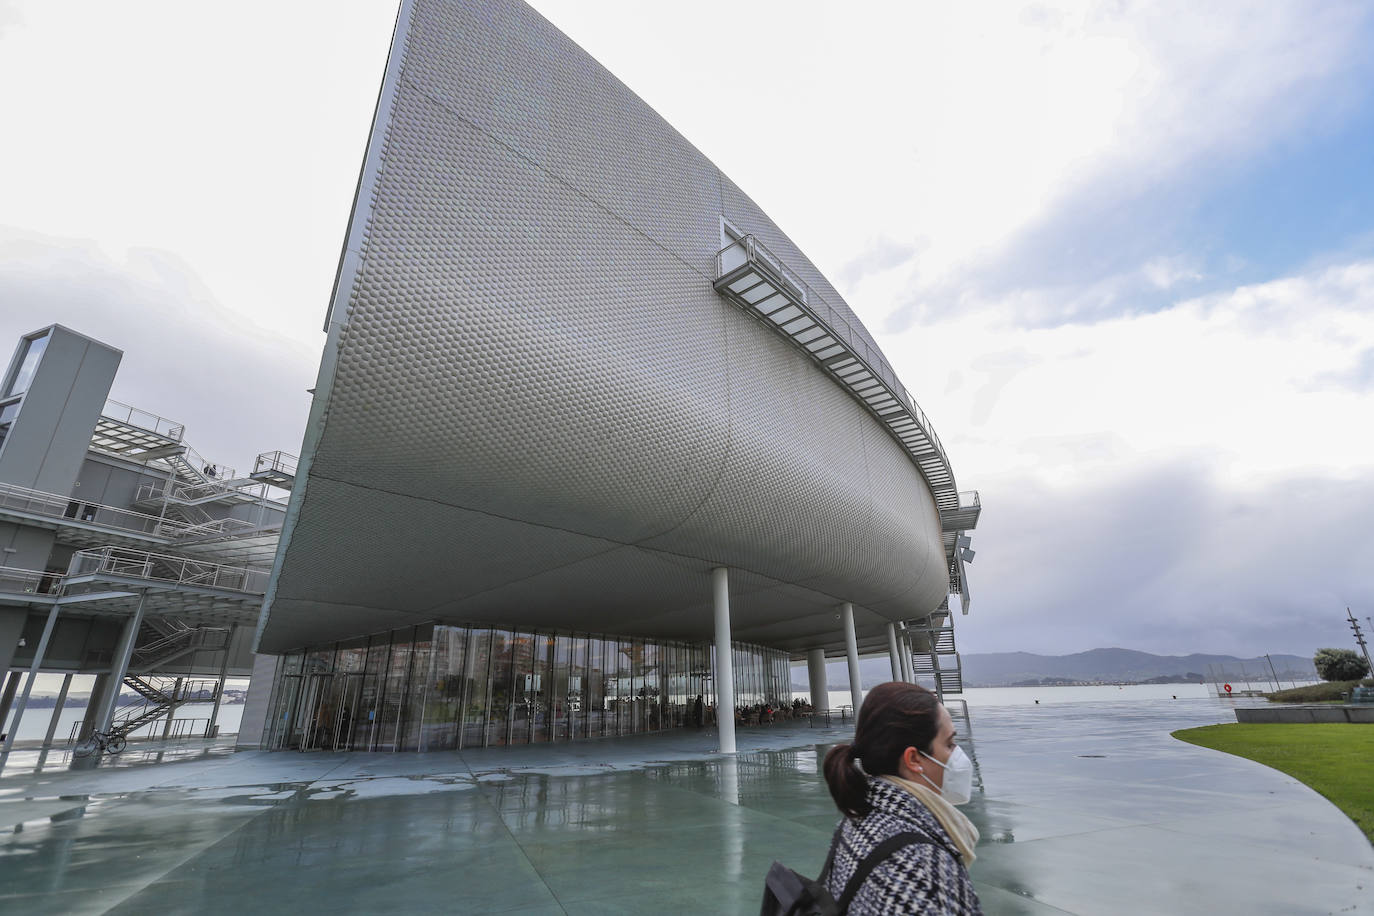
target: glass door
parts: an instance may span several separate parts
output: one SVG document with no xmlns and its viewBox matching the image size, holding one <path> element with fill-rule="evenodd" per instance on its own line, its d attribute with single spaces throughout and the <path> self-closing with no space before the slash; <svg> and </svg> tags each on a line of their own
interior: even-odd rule
<svg viewBox="0 0 1374 916">
<path fill-rule="evenodd" d="M 288 674 L 281 678 L 274 707 L 272 726 L 267 745 L 269 749 L 287 749 L 293 747 L 292 740 L 294 734 L 303 677 L 298 674 Z"/>
<path fill-rule="evenodd" d="M 336 726 L 335 706 L 331 701 L 331 687 L 335 679 L 332 673 L 306 675 L 301 707 L 302 713 L 298 720 L 303 726 L 299 737 L 298 748 L 302 751 L 331 749 Z"/>
</svg>

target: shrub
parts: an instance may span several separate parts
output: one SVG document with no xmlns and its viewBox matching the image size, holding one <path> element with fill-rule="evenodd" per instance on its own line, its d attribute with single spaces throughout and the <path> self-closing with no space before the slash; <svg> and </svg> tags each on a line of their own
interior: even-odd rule
<svg viewBox="0 0 1374 916">
<path fill-rule="evenodd" d="M 1313 661 L 1319 676 L 1328 681 L 1336 681 L 1355 680 L 1363 677 L 1369 673 L 1366 661 L 1352 650 L 1331 648 L 1323 648 L 1316 652 Z"/>
<path fill-rule="evenodd" d="M 1374 687 L 1374 680 L 1367 680 L 1363 682 L 1357 680 L 1328 682 L 1304 686 L 1266 694 L 1266 698 L 1272 702 L 1300 703 L 1341 702 L 1343 694 L 1348 694 L 1355 686 L 1367 686 Z"/>
</svg>

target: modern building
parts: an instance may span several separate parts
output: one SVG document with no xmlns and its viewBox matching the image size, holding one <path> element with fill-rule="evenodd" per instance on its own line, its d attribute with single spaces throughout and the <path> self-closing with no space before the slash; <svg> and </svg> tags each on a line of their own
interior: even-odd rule
<svg viewBox="0 0 1374 916">
<path fill-rule="evenodd" d="M 931 424 L 837 290 L 740 188 L 590 56 L 519 0 L 402 0 L 326 324 L 327 344 L 258 633 L 255 690 L 272 683 L 261 742 L 271 748 L 429 749 L 616 735 L 681 726 L 718 707 L 723 750 L 733 750 L 735 718 L 791 701 L 790 660 L 808 658 L 814 698 L 825 698 L 824 658 L 846 655 L 856 689 L 859 652 L 889 650 L 894 677 L 934 676 L 940 688 L 958 687 L 949 595 L 969 607 L 962 563 L 979 510 L 976 494 L 959 495 L 950 462 Z M 762 109 L 755 144 L 780 142 Z M 815 126 L 791 125 L 793 143 Z"/>
<path fill-rule="evenodd" d="M 295 459 L 280 452 L 262 454 L 245 475 L 203 457 L 187 444 L 184 425 L 107 398 L 123 355 L 119 350 L 55 324 L 22 337 L 0 385 L 0 671 L 1 768 L 11 753 L 26 715 L 47 717 L 42 745 L 61 748 L 102 730 L 133 738 L 215 734 L 225 678 L 246 676 L 252 668 L 251 644 L 285 510 L 284 488 L 291 485 Z M 57 730 L 75 675 L 95 675 L 85 716 L 64 733 Z M 29 708 L 39 674 L 64 675 L 55 708 Z M 121 705 L 121 691 L 131 691 L 138 698 Z"/>
</svg>

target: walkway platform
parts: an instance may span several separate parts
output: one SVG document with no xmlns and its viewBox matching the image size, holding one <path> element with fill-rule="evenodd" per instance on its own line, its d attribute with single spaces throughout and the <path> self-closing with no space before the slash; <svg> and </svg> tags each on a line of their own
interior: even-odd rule
<svg viewBox="0 0 1374 916">
<path fill-rule="evenodd" d="M 181 745 L 159 763 L 127 759 L 89 771 L 13 763 L 0 780 L 0 910 L 27 913 L 441 912 L 559 914 L 756 913 L 763 874 L 775 858 L 803 871 L 818 871 L 836 816 L 818 769 L 826 744 L 848 736 L 849 724 L 825 729 L 793 725 L 739 731 L 740 754 L 722 759 L 709 732 L 685 732 L 606 742 L 420 754 L 234 752 L 227 744 Z M 988 914 L 1260 913 L 1293 914 L 1366 911 L 1374 882 L 1374 848 L 1338 809 L 1290 777 L 1256 763 L 1175 741 L 1170 730 L 1232 720 L 1234 705 L 1214 699 L 973 709 L 974 752 L 984 789 L 966 809 L 984 835 L 972 873 Z"/>
</svg>

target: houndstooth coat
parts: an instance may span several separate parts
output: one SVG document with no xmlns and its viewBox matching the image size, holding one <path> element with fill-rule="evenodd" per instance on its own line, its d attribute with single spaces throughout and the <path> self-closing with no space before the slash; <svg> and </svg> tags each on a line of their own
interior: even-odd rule
<svg viewBox="0 0 1374 916">
<path fill-rule="evenodd" d="M 903 914 L 972 916 L 982 912 L 967 870 L 947 832 L 932 813 L 911 794 L 884 780 L 870 777 L 867 798 L 873 809 L 861 819 L 845 818 L 827 887 L 837 900 L 863 857 L 885 839 L 903 831 L 922 833 L 935 841 L 910 845 L 897 851 L 871 873 L 855 896 L 847 912 L 853 916 L 885 916 Z"/>
</svg>

